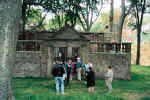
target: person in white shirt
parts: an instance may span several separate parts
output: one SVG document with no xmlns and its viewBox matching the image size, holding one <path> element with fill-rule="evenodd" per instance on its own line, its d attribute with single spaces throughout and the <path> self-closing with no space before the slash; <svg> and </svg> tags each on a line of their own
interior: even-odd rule
<svg viewBox="0 0 150 100">
<path fill-rule="evenodd" d="M 92 69 L 93 65 L 92 67 L 92 63 L 89 59 L 88 62 L 88 63 L 84 65 L 85 67 L 85 74 L 84 72 L 85 77 L 84 75 L 85 80 L 86 80 L 88 79 L 87 78 L 88 72 L 90 72 L 89 68 L 91 67 Z M 86 81 L 85 82 L 86 85 L 87 83 L 87 81 Z"/>
<path fill-rule="evenodd" d="M 92 69 L 92 64 L 90 60 L 89 60 L 87 64 L 85 64 L 85 71 L 87 74 L 90 70 L 89 69 L 90 66 Z"/>
<path fill-rule="evenodd" d="M 106 76 L 105 74 L 105 79 L 107 90 L 108 88 L 108 93 L 111 93 L 112 91 L 112 87 L 113 75 L 113 71 L 111 66 L 108 66 Z"/>
</svg>

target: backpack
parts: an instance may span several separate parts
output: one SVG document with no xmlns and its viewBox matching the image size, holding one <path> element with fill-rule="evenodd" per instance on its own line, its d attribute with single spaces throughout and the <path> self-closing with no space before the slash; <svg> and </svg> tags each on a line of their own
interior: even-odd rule
<svg viewBox="0 0 150 100">
<path fill-rule="evenodd" d="M 64 72 L 63 65 L 59 64 L 55 64 L 52 69 L 52 75 L 56 77 L 57 76 L 62 76 L 62 75 Z"/>
</svg>

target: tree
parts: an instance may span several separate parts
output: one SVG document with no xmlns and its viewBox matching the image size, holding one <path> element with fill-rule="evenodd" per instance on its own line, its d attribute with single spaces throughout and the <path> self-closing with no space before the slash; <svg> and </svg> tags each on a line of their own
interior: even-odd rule
<svg viewBox="0 0 150 100">
<path fill-rule="evenodd" d="M 57 16 L 59 20 L 62 15 L 64 16 L 64 21 L 66 24 L 70 24 L 71 26 L 75 26 L 78 21 L 79 23 L 80 21 L 81 25 L 85 31 L 90 31 L 91 28 L 93 24 L 97 19 L 99 17 L 100 11 L 98 8 L 98 5 L 100 1 L 101 1 L 100 5 L 99 6 L 101 9 L 102 2 L 103 0 L 46 0 L 46 2 L 45 2 L 43 7 L 49 11 L 47 12 L 51 12 L 56 15 L 56 18 Z M 64 23 L 59 21 L 58 21 L 60 23 Z"/>
<path fill-rule="evenodd" d="M 121 43 L 122 41 L 122 32 L 125 19 L 127 15 L 129 15 L 130 12 L 133 6 L 134 5 L 129 5 L 129 7 L 127 6 L 125 6 L 125 0 L 121 0 L 121 11 L 120 20 L 118 26 L 118 42 Z"/>
<path fill-rule="evenodd" d="M 149 7 L 149 3 L 148 0 L 137 0 L 139 1 L 135 0 L 131 0 L 131 2 L 134 6 L 133 13 L 132 14 L 134 15 L 135 19 L 135 23 L 133 23 L 134 28 L 137 30 L 137 51 L 136 64 L 139 65 L 140 63 L 140 55 L 141 41 L 141 36 L 142 30 L 143 18 L 146 11 L 147 7 Z"/>
<path fill-rule="evenodd" d="M 55 14 L 55 19 L 57 19 L 56 23 L 57 21 L 60 27 L 61 27 L 63 23 L 68 24 L 71 26 L 75 26 L 76 23 L 78 18 L 79 18 L 79 14 L 78 14 L 80 11 L 81 10 L 80 5 L 81 0 L 46 0 L 43 5 L 43 8 L 47 10 L 49 12 L 53 14 Z"/>
<path fill-rule="evenodd" d="M 21 27 L 22 25 L 21 30 L 24 31 L 25 29 L 25 25 L 27 24 L 28 18 L 32 17 L 31 16 L 31 12 L 32 13 L 36 14 L 38 12 L 35 12 L 35 9 L 32 9 L 32 6 L 35 6 L 33 7 L 37 6 L 41 6 L 42 8 L 43 2 L 46 0 L 23 0 L 22 5 L 22 16 Z M 45 17 L 41 18 L 41 21 L 40 22 L 43 22 L 43 18 Z M 39 24 L 41 25 L 42 23 Z"/>
<path fill-rule="evenodd" d="M 19 10 L 21 9 L 21 0 L 0 0 L 0 13 L 1 11 L 0 17 L 0 21 L 1 25 L 0 26 L 0 59 L 0 100 L 12 100 L 11 83 L 11 71 L 14 65 L 14 60 L 16 49 L 17 36 L 19 31 L 19 23 L 20 15 L 21 15 Z"/>
<path fill-rule="evenodd" d="M 110 11 L 109 22 L 110 26 L 109 24 L 110 28 L 110 32 L 113 32 L 113 24 L 114 12 L 114 0 L 109 0 L 111 1 L 110 4 Z"/>
<path fill-rule="evenodd" d="M 47 12 L 44 16 L 42 9 L 32 7 L 31 9 L 30 7 L 30 12 L 29 10 L 28 14 L 25 26 L 27 27 L 24 29 L 29 30 L 45 30 L 44 25 L 44 21 L 47 15 Z"/>
<path fill-rule="evenodd" d="M 85 31 L 89 32 L 91 30 L 92 26 L 96 21 L 98 18 L 100 14 L 100 12 L 102 8 L 103 2 L 105 1 L 101 0 L 82 0 L 81 5 L 81 11 L 79 15 L 80 15 L 80 21 L 82 26 L 84 30 Z"/>
</svg>

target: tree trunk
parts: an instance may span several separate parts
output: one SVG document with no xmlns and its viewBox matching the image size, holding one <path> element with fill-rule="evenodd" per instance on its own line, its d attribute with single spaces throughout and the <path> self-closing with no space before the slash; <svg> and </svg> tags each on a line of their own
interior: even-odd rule
<svg viewBox="0 0 150 100">
<path fill-rule="evenodd" d="M 14 65 L 14 61 L 16 50 L 17 35 L 19 31 L 19 27 L 20 11 L 19 11 L 21 7 L 21 1 L 23 0 L 0 0 L 0 34 L 0 68 L 0 100 L 12 100 L 11 83 L 11 71 Z"/>
<path fill-rule="evenodd" d="M 113 22 L 114 10 L 114 0 L 111 0 L 110 7 L 110 13 L 109 20 L 110 28 L 110 32 L 113 32 Z"/>
<path fill-rule="evenodd" d="M 140 65 L 140 47 L 141 47 L 140 41 L 141 42 L 141 32 L 142 32 L 143 16 L 144 16 L 145 6 L 146 5 L 146 0 L 144 0 L 142 1 L 142 9 L 141 9 L 141 13 L 140 14 L 138 14 L 139 11 L 138 11 L 138 9 L 136 8 L 137 9 L 137 19 L 136 20 L 137 20 L 137 57 L 136 57 L 136 65 Z M 140 18 L 139 18 L 139 15 L 140 15 Z M 137 6 L 136 6 L 137 7 Z"/>
<path fill-rule="evenodd" d="M 136 61 L 136 65 L 139 65 L 140 63 L 140 51 L 141 43 L 140 45 L 141 39 L 141 34 L 140 36 L 141 31 L 141 27 L 138 27 L 137 32 L 137 54 Z"/>
<path fill-rule="evenodd" d="M 26 20 L 26 16 L 27 4 L 26 5 L 25 0 L 23 0 L 22 9 L 22 14 L 21 27 L 21 31 L 25 31 Z"/>
<path fill-rule="evenodd" d="M 125 0 L 121 0 L 121 12 L 120 21 L 118 27 L 118 42 L 121 43 L 122 41 L 122 34 L 123 26 L 125 19 L 126 16 L 125 11 Z"/>
</svg>

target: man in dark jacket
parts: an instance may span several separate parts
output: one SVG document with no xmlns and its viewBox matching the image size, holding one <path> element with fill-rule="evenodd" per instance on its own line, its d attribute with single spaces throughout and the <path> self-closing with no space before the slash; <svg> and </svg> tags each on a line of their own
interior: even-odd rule
<svg viewBox="0 0 150 100">
<path fill-rule="evenodd" d="M 61 84 L 61 93 L 64 94 L 64 83 L 63 76 L 65 72 L 63 65 L 60 61 L 57 61 L 57 62 L 54 67 L 53 72 L 54 77 L 55 75 L 56 87 L 56 94 L 59 94 L 59 87 Z"/>
</svg>

